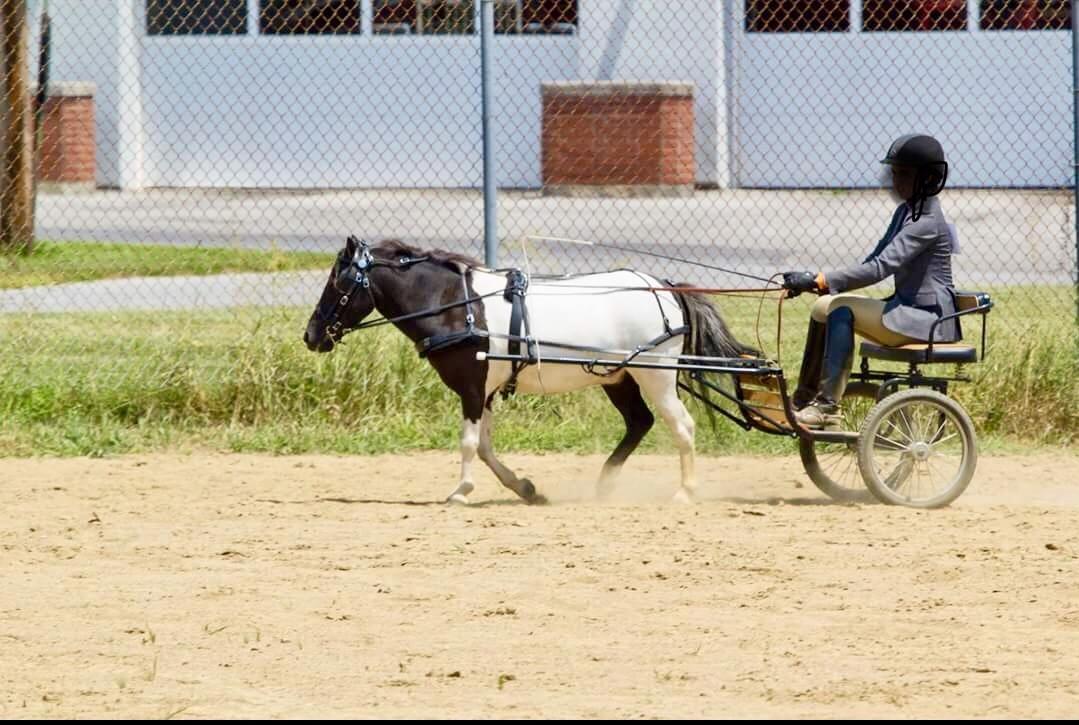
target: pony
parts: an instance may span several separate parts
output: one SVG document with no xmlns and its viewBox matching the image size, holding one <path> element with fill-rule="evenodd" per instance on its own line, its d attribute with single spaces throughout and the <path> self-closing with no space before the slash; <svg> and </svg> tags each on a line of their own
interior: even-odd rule
<svg viewBox="0 0 1079 725">
<path fill-rule="evenodd" d="M 644 273 L 628 269 L 560 277 L 526 277 L 517 270 L 493 270 L 464 255 L 438 250 L 421 250 L 394 239 L 370 245 L 350 237 L 336 259 L 303 337 L 310 351 L 329 353 L 349 331 L 390 323 L 414 343 L 445 384 L 460 397 L 462 420 L 460 439 L 461 466 L 458 484 L 445 501 L 466 505 L 474 489 L 473 466 L 477 454 L 503 485 L 529 504 L 546 502 L 530 479 L 519 477 L 496 457 L 493 444 L 493 402 L 500 392 L 544 395 L 570 392 L 599 385 L 625 422 L 624 436 L 604 463 L 596 488 L 600 498 L 610 495 L 623 464 L 654 425 L 653 406 L 672 433 L 680 454 L 680 486 L 673 498 L 678 502 L 693 502 L 697 486 L 694 455 L 695 422 L 679 396 L 678 370 L 659 367 L 625 368 L 618 363 L 642 354 L 659 365 L 677 363 L 681 355 L 732 358 L 757 353 L 736 340 L 713 304 L 702 295 Z M 595 364 L 544 364 L 543 360 L 581 354 L 584 349 Z M 516 360 L 491 359 L 497 355 L 514 356 Z M 382 318 L 367 319 L 376 311 Z"/>
</svg>

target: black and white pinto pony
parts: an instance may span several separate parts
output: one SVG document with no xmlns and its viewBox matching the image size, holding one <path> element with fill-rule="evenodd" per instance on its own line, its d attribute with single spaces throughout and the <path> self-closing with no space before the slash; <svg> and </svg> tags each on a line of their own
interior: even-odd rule
<svg viewBox="0 0 1079 725">
<path fill-rule="evenodd" d="M 674 498 L 677 502 L 692 502 L 696 487 L 694 452 L 695 422 L 678 396 L 678 371 L 669 369 L 617 367 L 633 351 L 648 350 L 649 360 L 674 364 L 682 354 L 730 358 L 757 352 L 737 342 L 708 298 L 692 292 L 672 289 L 671 283 L 631 270 L 527 280 L 527 294 L 521 288 L 522 275 L 516 272 L 520 294 L 526 300 L 527 336 L 509 334 L 513 307 L 507 272 L 487 269 L 471 258 L 444 251 L 422 251 L 397 241 L 384 241 L 370 246 L 351 237 L 337 258 L 303 338 L 311 351 L 329 352 L 348 331 L 390 322 L 415 343 L 447 386 L 459 395 L 463 413 L 460 481 L 446 501 L 465 504 L 474 489 L 472 467 L 477 454 L 504 485 L 530 504 L 545 502 L 530 480 L 519 477 L 496 458 L 492 441 L 492 402 L 508 386 L 523 394 L 556 394 L 600 385 L 624 419 L 627 432 L 603 466 L 598 485 L 599 496 L 608 495 L 623 464 L 655 423 L 650 403 L 672 432 L 680 453 L 681 485 Z M 582 349 L 591 350 L 589 357 L 611 362 L 601 366 L 543 364 L 543 358 L 580 355 Z M 485 359 L 487 354 L 519 350 L 531 353 L 531 365 Z M 365 320 L 376 310 L 382 319 Z M 621 351 L 612 355 L 595 351 Z"/>
</svg>

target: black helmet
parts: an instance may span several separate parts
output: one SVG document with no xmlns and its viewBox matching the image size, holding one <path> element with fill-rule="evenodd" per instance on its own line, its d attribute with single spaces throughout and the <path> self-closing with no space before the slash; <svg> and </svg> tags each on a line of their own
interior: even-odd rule
<svg viewBox="0 0 1079 725">
<path fill-rule="evenodd" d="M 881 163 L 889 165 L 898 164 L 912 167 L 915 171 L 914 199 L 912 199 L 914 218 L 920 217 L 920 211 L 926 198 L 939 194 L 944 188 L 948 173 L 948 167 L 941 144 L 933 136 L 918 134 L 910 134 L 899 137 L 892 143 Z"/>
</svg>

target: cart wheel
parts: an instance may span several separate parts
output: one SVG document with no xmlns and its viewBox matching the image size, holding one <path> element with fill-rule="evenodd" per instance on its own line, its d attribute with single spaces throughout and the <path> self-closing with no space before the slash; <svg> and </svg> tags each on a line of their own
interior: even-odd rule
<svg viewBox="0 0 1079 725">
<path fill-rule="evenodd" d="M 799 450 L 805 471 L 818 489 L 834 500 L 842 502 L 862 502 L 874 500 L 867 491 L 858 465 L 857 442 L 836 443 L 799 439 Z M 874 404 L 879 387 L 873 384 L 853 382 L 849 385 L 840 407 L 844 418 L 843 430 L 858 431 Z"/>
<path fill-rule="evenodd" d="M 964 409 L 953 400 L 938 392 L 922 389 L 910 389 L 887 397 L 871 410 L 862 427 L 858 441 L 858 463 L 867 487 L 881 502 L 919 508 L 934 508 L 946 506 L 962 494 L 972 479 L 977 463 L 976 438 L 973 423 Z"/>
</svg>

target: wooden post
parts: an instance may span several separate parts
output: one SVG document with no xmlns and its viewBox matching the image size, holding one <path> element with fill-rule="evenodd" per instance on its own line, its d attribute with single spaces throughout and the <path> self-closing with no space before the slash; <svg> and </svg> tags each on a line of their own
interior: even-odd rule
<svg viewBox="0 0 1079 725">
<path fill-rule="evenodd" d="M 28 64 L 27 37 L 27 0 L 0 0 L 0 57 L 0 71 L 3 75 L 3 105 L 0 109 L 3 125 L 4 150 L 0 172 L 0 253 L 25 253 L 31 251 L 33 239 L 32 190 L 33 186 L 32 149 L 32 116 L 27 82 Z"/>
</svg>

